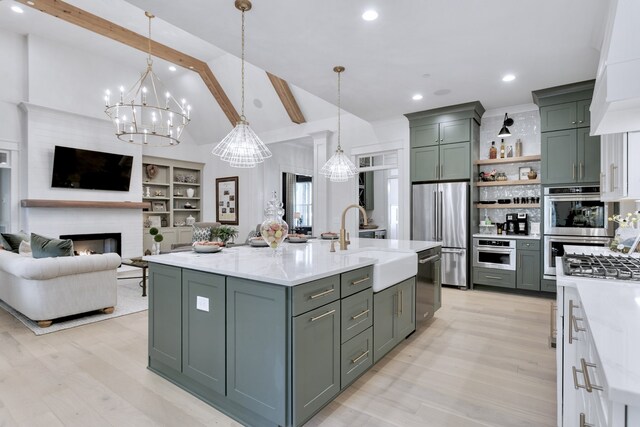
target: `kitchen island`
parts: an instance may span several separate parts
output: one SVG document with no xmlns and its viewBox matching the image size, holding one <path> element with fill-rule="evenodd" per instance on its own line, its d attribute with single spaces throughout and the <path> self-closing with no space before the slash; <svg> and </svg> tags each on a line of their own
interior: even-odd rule
<svg viewBox="0 0 640 427">
<path fill-rule="evenodd" d="M 160 375 L 246 425 L 301 426 L 384 355 L 415 330 L 415 270 L 406 269 L 398 273 L 397 282 L 377 293 L 373 292 L 374 264 L 382 261 L 369 257 L 379 251 L 402 252 L 416 260 L 416 252 L 439 246 L 437 242 L 353 239 L 349 250 L 330 252 L 330 241 L 318 241 L 284 245 L 275 257 L 271 248 L 233 247 L 211 255 L 186 252 L 144 257 L 149 263 L 149 369 Z"/>
</svg>

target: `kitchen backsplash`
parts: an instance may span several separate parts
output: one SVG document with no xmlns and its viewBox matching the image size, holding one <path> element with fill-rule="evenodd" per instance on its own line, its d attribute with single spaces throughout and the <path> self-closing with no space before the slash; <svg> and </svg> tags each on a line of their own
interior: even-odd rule
<svg viewBox="0 0 640 427">
<path fill-rule="evenodd" d="M 505 139 L 505 147 L 512 145 L 515 157 L 515 143 L 519 137 L 523 143 L 523 155 L 533 155 L 541 153 L 540 116 L 536 106 L 535 110 L 509 114 L 509 117 L 514 120 L 514 124 L 509 127 L 512 136 Z M 498 116 L 483 117 L 480 132 L 480 159 L 488 159 L 491 142 L 495 141 L 499 152 L 501 140 L 498 135 L 504 120 L 504 113 L 508 113 L 508 106 L 502 114 Z"/>
</svg>

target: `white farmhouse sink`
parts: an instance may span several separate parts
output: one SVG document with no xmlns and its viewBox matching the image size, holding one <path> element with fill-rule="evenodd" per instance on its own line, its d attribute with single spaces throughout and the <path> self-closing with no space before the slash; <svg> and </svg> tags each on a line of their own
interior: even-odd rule
<svg viewBox="0 0 640 427">
<path fill-rule="evenodd" d="M 372 283 L 373 292 L 379 292 L 401 281 L 417 275 L 417 254 L 410 252 L 382 251 L 376 250 L 363 250 L 348 255 L 352 257 L 371 258 L 377 260 L 373 266 L 373 285 Z"/>
</svg>

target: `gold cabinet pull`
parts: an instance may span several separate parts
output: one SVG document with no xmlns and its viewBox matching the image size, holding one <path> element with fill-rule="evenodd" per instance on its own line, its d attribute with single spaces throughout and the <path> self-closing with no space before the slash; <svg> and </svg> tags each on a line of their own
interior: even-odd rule
<svg viewBox="0 0 640 427">
<path fill-rule="evenodd" d="M 356 358 L 351 360 L 351 363 L 354 364 L 358 362 L 363 358 L 367 356 L 369 354 L 369 350 L 366 351 L 361 354 L 361 355 Z"/>
<path fill-rule="evenodd" d="M 333 309 L 321 315 L 315 317 L 311 317 L 310 320 L 312 322 L 316 321 L 332 314 L 337 310 Z"/>
<path fill-rule="evenodd" d="M 583 162 L 580 162 L 579 165 L 579 175 L 580 179 L 583 179 L 585 174 L 585 166 Z"/>
<path fill-rule="evenodd" d="M 579 383 L 578 380 L 577 373 L 582 373 L 584 378 L 584 374 L 582 370 L 578 370 L 575 366 L 572 366 L 572 370 L 573 376 L 574 386 L 577 391 L 580 388 L 586 389 L 586 386 Z"/>
<path fill-rule="evenodd" d="M 334 288 L 332 288 L 314 295 L 312 295 L 311 294 L 310 299 L 314 299 L 325 296 L 334 292 Z"/>
<path fill-rule="evenodd" d="M 365 315 L 370 312 L 370 309 L 367 309 L 356 315 L 351 317 L 352 320 L 355 320 Z"/>
<path fill-rule="evenodd" d="M 597 368 L 597 365 L 592 363 L 586 362 L 585 358 L 581 358 L 582 371 L 585 382 L 585 387 L 586 391 L 590 393 L 594 390 L 603 391 L 603 387 L 592 383 L 589 374 L 588 369 L 589 367 L 593 368 Z"/>
<path fill-rule="evenodd" d="M 580 413 L 580 422 L 579 427 L 594 427 L 594 425 L 586 422 L 586 416 L 584 413 Z"/>
<path fill-rule="evenodd" d="M 369 280 L 370 279 L 369 275 L 368 275 L 363 278 L 358 280 L 356 280 L 351 282 L 351 286 L 354 286 L 365 282 Z"/>
<path fill-rule="evenodd" d="M 573 310 L 575 308 L 579 308 L 579 306 L 574 304 L 572 299 L 569 302 L 569 323 L 568 340 L 569 344 L 572 344 L 573 340 L 579 340 L 573 336 L 573 329 L 571 326 L 574 317 Z"/>
</svg>

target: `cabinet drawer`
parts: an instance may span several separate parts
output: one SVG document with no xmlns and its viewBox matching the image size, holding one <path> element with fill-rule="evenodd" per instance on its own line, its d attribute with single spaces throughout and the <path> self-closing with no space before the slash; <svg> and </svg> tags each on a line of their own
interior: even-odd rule
<svg viewBox="0 0 640 427">
<path fill-rule="evenodd" d="M 373 321 L 373 291 L 369 287 L 367 290 L 357 293 L 346 298 L 341 301 L 341 315 L 342 317 L 341 344 L 349 340 L 371 326 Z"/>
<path fill-rule="evenodd" d="M 517 240 L 516 243 L 517 250 L 540 250 L 540 241 L 538 240 Z"/>
<path fill-rule="evenodd" d="M 476 267 L 474 270 L 474 283 L 486 285 L 512 288 L 516 288 L 516 272 L 514 271 L 480 268 Z"/>
<path fill-rule="evenodd" d="M 373 268 L 372 266 L 368 266 L 341 274 L 341 297 L 343 298 L 370 287 L 372 286 Z"/>
<path fill-rule="evenodd" d="M 373 355 L 373 332 L 371 327 L 364 331 L 342 345 L 341 350 L 341 389 L 345 388 L 363 373 L 372 365 Z"/>
<path fill-rule="evenodd" d="M 339 299 L 340 295 L 340 275 L 336 275 L 293 287 L 293 309 L 293 317 L 303 313 Z"/>
</svg>

